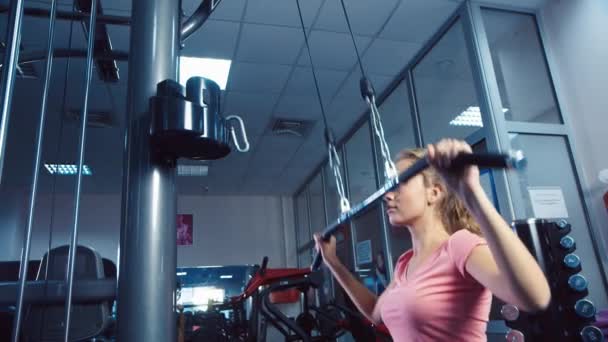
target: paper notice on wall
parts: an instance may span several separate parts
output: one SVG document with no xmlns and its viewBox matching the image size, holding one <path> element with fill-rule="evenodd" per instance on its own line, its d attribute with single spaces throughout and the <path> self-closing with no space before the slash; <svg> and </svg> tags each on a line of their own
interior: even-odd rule
<svg viewBox="0 0 608 342">
<path fill-rule="evenodd" d="M 356 246 L 356 253 L 357 265 L 359 265 L 368 264 L 372 262 L 372 255 L 371 240 L 367 240 L 359 242 L 358 242 Z"/>
<path fill-rule="evenodd" d="M 535 218 L 555 219 L 556 218 L 568 218 L 568 214 L 563 192 L 561 187 L 528 187 L 531 202 L 534 215 Z"/>
</svg>

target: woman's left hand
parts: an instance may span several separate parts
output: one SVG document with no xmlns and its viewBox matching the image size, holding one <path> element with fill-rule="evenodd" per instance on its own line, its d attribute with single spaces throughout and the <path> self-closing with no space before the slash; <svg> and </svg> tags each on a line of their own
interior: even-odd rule
<svg viewBox="0 0 608 342">
<path fill-rule="evenodd" d="M 454 170 L 450 169 L 451 163 L 458 154 L 463 153 L 472 153 L 472 149 L 466 142 L 453 139 L 443 139 L 436 143 L 428 145 L 427 150 L 427 159 L 431 165 L 435 168 L 450 189 L 463 197 L 474 188 L 480 186 L 479 175 L 479 170 L 477 166 L 473 165 L 467 166 L 460 170 Z"/>
</svg>

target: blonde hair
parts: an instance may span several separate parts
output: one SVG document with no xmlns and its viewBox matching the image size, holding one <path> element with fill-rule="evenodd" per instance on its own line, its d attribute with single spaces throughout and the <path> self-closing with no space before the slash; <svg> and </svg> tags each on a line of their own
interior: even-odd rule
<svg viewBox="0 0 608 342">
<path fill-rule="evenodd" d="M 423 175 L 424 186 L 429 187 L 434 184 L 439 184 L 444 191 L 444 195 L 440 200 L 437 207 L 443 224 L 450 235 L 461 229 L 465 229 L 477 235 L 481 235 L 481 231 L 479 226 L 465 206 L 454 193 L 449 190 L 437 172 L 433 167 L 430 167 L 420 173 Z M 426 150 L 421 148 L 407 149 L 399 152 L 396 158 L 396 162 L 403 160 L 409 160 L 416 161 L 425 158 Z"/>
</svg>

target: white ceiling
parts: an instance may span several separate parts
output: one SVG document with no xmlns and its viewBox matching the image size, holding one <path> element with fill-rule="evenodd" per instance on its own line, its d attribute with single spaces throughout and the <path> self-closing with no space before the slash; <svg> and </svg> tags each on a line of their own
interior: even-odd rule
<svg viewBox="0 0 608 342">
<path fill-rule="evenodd" d="M 239 114 L 244 118 L 252 145 L 251 152 L 244 154 L 233 152 L 226 159 L 210 162 L 209 176 L 178 179 L 179 193 L 242 194 L 292 194 L 325 156 L 320 107 L 315 93 L 311 70 L 300 27 L 295 0 L 223 0 L 204 26 L 187 40 L 182 55 L 233 59 L 227 90 L 223 94 L 223 114 Z M 458 0 L 348 0 L 347 6 L 364 65 L 378 93 L 388 85 L 421 47 L 460 4 Z M 365 106 L 358 94 L 359 71 L 357 67 L 355 54 L 338 0 L 302 0 L 303 17 L 310 36 L 312 54 L 329 123 L 339 138 L 345 135 L 364 112 Z M 93 168 L 94 176 L 86 178 L 84 191 L 99 192 L 120 192 L 122 175 L 122 157 L 128 62 L 119 62 L 121 81 L 116 84 L 105 84 L 95 79 L 91 88 L 90 111 L 111 111 L 116 125 L 112 128 L 90 128 L 87 134 L 86 162 Z M 40 106 L 41 80 L 18 79 L 16 83 L 7 154 L 7 178 L 17 184 L 27 185 L 30 179 L 36 125 Z M 60 112 L 63 95 L 66 60 L 57 60 L 54 64 L 44 155 L 45 160 L 75 161 L 78 126 L 74 123 L 64 123 L 63 138 L 59 140 Z M 270 135 L 269 126 L 273 117 L 297 118 L 316 121 L 309 136 L 305 138 Z M 26 17 L 24 21 L 22 43 L 26 51 L 45 49 L 48 23 L 45 19 Z M 68 108 L 80 109 L 83 95 L 84 61 L 71 58 L 66 100 Z M 129 51 L 129 27 L 107 26 L 115 51 Z M 105 14 L 129 16 L 131 2 L 122 0 L 101 0 Z M 61 20 L 57 25 L 56 46 L 69 47 L 69 23 Z M 81 26 L 74 25 L 73 46 L 83 49 L 86 44 Z M 199 5 L 197 0 L 183 0 L 184 13 L 190 13 Z M 50 1 L 25 1 L 26 7 L 46 7 Z M 541 0 L 527 0 L 514 4 L 529 7 L 540 6 Z M 41 191 L 52 189 L 51 177 L 43 176 Z M 71 190 L 72 180 L 60 179 L 57 188 Z M 71 0 L 60 0 L 60 9 L 71 10 Z M 42 73 L 42 63 L 36 63 L 37 71 Z M 61 140 L 59 158 L 55 153 Z"/>
</svg>

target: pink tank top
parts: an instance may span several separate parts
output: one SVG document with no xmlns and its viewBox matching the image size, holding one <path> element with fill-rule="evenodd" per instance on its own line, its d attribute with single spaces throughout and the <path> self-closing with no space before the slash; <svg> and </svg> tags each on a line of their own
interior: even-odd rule
<svg viewBox="0 0 608 342">
<path fill-rule="evenodd" d="M 492 299 L 491 292 L 476 281 L 465 269 L 466 260 L 475 246 L 487 244 L 484 239 L 464 229 L 456 232 L 413 272 L 409 273 L 406 280 L 405 271 L 414 251 L 409 250 L 401 256 L 395 266 L 395 280 L 380 297 L 378 302 L 382 319 L 389 330 L 395 342 L 436 341 L 465 341 L 469 342 L 486 341 L 486 328 Z"/>
</svg>

